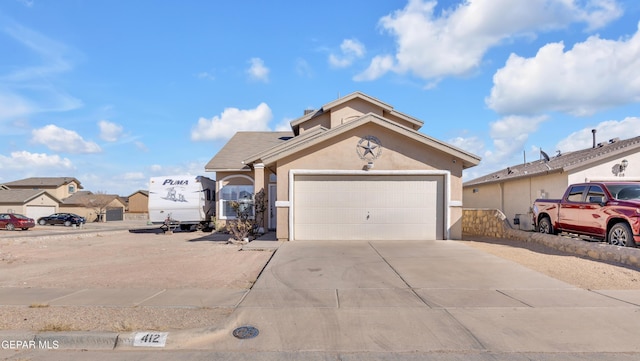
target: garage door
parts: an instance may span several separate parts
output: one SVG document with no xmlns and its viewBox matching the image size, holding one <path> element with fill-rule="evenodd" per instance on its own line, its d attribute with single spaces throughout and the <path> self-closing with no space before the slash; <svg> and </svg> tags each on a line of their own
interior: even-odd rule
<svg viewBox="0 0 640 361">
<path fill-rule="evenodd" d="M 37 221 L 38 218 L 51 215 L 51 214 L 56 213 L 56 209 L 55 206 L 32 206 L 28 205 L 27 207 L 26 205 L 26 216 L 32 218 Z"/>
<path fill-rule="evenodd" d="M 122 221 L 124 217 L 123 216 L 123 208 L 107 208 L 106 211 L 106 221 Z"/>
<path fill-rule="evenodd" d="M 437 175 L 295 175 L 294 180 L 294 190 L 293 207 L 294 239 L 299 240 L 424 240 L 443 239 L 444 220 L 444 177 Z"/>
</svg>

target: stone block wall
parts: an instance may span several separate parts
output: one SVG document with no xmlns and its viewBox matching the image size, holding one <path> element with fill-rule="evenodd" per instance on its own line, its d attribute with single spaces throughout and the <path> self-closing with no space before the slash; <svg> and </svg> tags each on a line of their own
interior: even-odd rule
<svg viewBox="0 0 640 361">
<path fill-rule="evenodd" d="M 640 270 L 640 248 L 634 248 L 614 246 L 601 242 L 588 241 L 566 235 L 550 235 L 513 229 L 509 224 L 505 215 L 498 209 L 463 209 L 462 225 L 463 229 L 463 239 L 482 240 L 483 237 L 490 238 L 511 239 L 526 242 L 533 242 L 545 245 L 545 246 L 578 256 L 608 262 L 613 262 L 630 266 Z"/>
</svg>

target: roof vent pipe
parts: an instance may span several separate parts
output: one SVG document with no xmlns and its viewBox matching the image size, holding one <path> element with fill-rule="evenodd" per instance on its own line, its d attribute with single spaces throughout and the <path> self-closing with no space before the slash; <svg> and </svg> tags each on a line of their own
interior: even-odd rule
<svg viewBox="0 0 640 361">
<path fill-rule="evenodd" d="M 592 133 L 593 143 L 592 148 L 596 148 L 596 129 L 592 129 L 591 131 Z"/>
</svg>

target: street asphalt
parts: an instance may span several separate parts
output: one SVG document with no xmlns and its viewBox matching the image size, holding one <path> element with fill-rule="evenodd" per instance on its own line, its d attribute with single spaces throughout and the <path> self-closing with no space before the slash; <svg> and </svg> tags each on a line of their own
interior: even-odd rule
<svg viewBox="0 0 640 361">
<path fill-rule="evenodd" d="M 161 345 L 140 344 L 140 336 L 145 330 L 132 333 L 34 333 L 8 330 L 0 331 L 0 356 L 9 359 L 61 359 L 82 356 L 99 360 L 132 359 L 250 359 L 267 360 L 286 359 L 359 360 L 372 359 L 397 360 L 640 360 L 640 290 L 584 290 L 455 241 L 279 242 L 266 240 L 250 242 L 245 249 L 278 248 L 251 290 L 170 290 L 110 289 L 86 290 L 0 288 L 0 305 L 28 305 L 38 301 L 54 305 L 102 305 L 113 306 L 150 305 L 162 307 L 201 305 L 204 298 L 208 307 L 233 307 L 234 311 L 225 323 L 202 329 L 163 333 Z M 19 349 L 8 341 L 32 341 L 36 346 Z M 43 351 L 39 345 L 58 345 Z"/>
</svg>

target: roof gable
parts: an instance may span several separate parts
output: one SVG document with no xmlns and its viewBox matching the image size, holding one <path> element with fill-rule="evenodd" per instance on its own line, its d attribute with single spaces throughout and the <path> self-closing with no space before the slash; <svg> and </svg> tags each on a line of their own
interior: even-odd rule
<svg viewBox="0 0 640 361">
<path fill-rule="evenodd" d="M 342 116 L 337 114 L 350 104 L 353 105 L 352 113 L 355 112 L 356 116 L 351 116 L 351 118 L 357 118 L 372 111 L 364 109 L 371 108 L 379 110 L 379 115 L 389 118 L 395 119 L 406 124 L 414 130 L 420 129 L 424 123 L 422 121 L 397 111 L 390 105 L 361 92 L 355 92 L 335 100 L 324 105 L 318 110 L 310 111 L 305 111 L 305 114 L 301 117 L 292 121 L 290 124 L 295 135 L 301 134 L 301 126 L 306 123 L 310 123 L 319 117 L 329 117 L 324 121 L 327 123 L 325 127 L 330 129 L 339 123 L 333 117 L 333 112 L 336 112 L 336 116 Z M 339 125 L 343 124 L 340 121 Z"/>
<path fill-rule="evenodd" d="M 59 203 L 61 202 L 45 190 L 23 189 L 0 189 L 0 204 L 24 204 L 42 195 L 44 195 Z"/>
<path fill-rule="evenodd" d="M 571 171 L 578 168 L 597 164 L 613 156 L 623 153 L 635 150 L 640 150 L 640 137 L 636 137 L 625 140 L 612 140 L 608 143 L 600 143 L 599 146 L 562 154 L 549 158 L 549 160 L 543 159 L 518 165 L 514 165 L 478 178 L 465 182 L 463 186 L 469 186 L 502 181 L 551 173 Z"/>
<path fill-rule="evenodd" d="M 57 188 L 72 182 L 75 182 L 78 186 L 79 189 L 84 189 L 81 185 L 80 181 L 73 177 L 32 177 L 24 179 L 9 182 L 3 184 L 10 188 L 13 187 L 25 187 L 48 188 Z"/>
<path fill-rule="evenodd" d="M 296 153 L 367 123 L 375 123 L 385 128 L 403 135 L 430 147 L 449 154 L 462 160 L 464 169 L 477 165 L 481 161 L 479 157 L 421 133 L 375 114 L 371 113 L 332 129 L 326 129 L 322 128 L 307 136 L 299 136 L 277 147 L 272 148 L 262 153 L 245 160 L 246 164 L 260 160 L 266 164 L 270 164 L 278 160 Z"/>
</svg>

